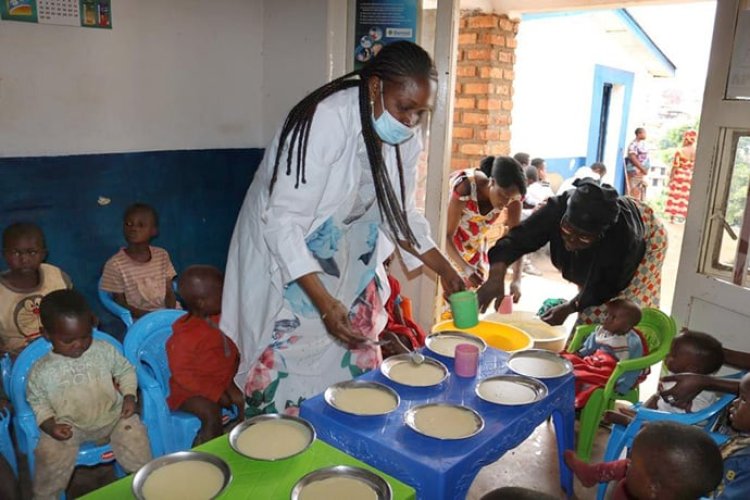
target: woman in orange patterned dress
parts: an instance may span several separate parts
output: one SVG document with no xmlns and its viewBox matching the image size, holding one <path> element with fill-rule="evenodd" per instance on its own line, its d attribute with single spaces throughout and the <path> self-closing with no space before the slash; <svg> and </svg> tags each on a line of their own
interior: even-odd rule
<svg viewBox="0 0 750 500">
<path fill-rule="evenodd" d="M 468 169 L 454 173 L 450 181 L 451 193 L 448 211 L 447 240 L 446 248 L 448 255 L 460 271 L 467 283 L 473 287 L 478 287 L 486 280 L 489 270 L 487 233 L 504 210 L 508 211 L 504 223 L 511 228 L 519 224 L 522 205 L 521 201 L 526 192 L 525 175 L 519 162 L 510 157 L 490 157 L 483 158 L 479 169 Z M 521 259 L 514 266 L 513 281 L 511 287 L 511 292 L 516 303 L 520 297 Z"/>
<path fill-rule="evenodd" d="M 689 130 L 684 133 L 682 147 L 676 151 L 673 161 L 668 186 L 668 196 L 665 211 L 672 222 L 684 222 L 687 214 L 691 183 L 693 174 L 695 154 L 695 146 L 697 135 L 696 130 Z"/>
</svg>

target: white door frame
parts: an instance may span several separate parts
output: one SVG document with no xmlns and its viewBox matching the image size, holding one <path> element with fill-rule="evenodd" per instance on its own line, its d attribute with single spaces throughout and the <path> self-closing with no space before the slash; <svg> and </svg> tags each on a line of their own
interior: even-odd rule
<svg viewBox="0 0 750 500">
<path fill-rule="evenodd" d="M 743 316 L 750 318 L 750 291 L 714 277 L 699 273 L 701 266 L 702 245 L 706 244 L 704 234 L 715 203 L 712 198 L 722 160 L 719 156 L 723 128 L 750 128 L 750 102 L 724 99 L 729 70 L 738 11 L 740 4 L 739 0 L 720 0 L 717 5 L 711 53 L 703 102 L 694 172 L 676 285 L 672 313 L 679 325 L 692 325 L 697 319 L 691 315 L 695 299 L 710 303 Z M 746 349 L 750 348 L 750 338 L 746 338 L 744 346 L 734 346 Z M 701 318 L 700 324 L 707 324 L 707 318 Z M 721 338 L 721 332 L 711 332 Z"/>
</svg>

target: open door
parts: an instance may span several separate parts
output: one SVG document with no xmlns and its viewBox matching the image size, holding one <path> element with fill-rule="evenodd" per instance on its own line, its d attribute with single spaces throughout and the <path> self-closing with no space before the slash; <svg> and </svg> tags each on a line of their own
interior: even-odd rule
<svg viewBox="0 0 750 500">
<path fill-rule="evenodd" d="M 672 312 L 679 324 L 709 332 L 729 347 L 750 351 L 750 289 L 748 248 L 750 239 L 750 0 L 723 0 L 718 2 L 707 82 L 704 97 L 694 174 Z"/>
</svg>

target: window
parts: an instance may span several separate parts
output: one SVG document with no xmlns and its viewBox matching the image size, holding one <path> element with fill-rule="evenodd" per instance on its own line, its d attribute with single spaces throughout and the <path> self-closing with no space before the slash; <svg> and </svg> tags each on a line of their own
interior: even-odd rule
<svg viewBox="0 0 750 500">
<path fill-rule="evenodd" d="M 703 254 L 702 273 L 724 279 L 742 287 L 747 284 L 748 266 L 748 242 L 750 235 L 750 130 L 724 129 L 720 146 L 719 169 L 712 205 L 714 209 L 709 218 Z"/>
</svg>

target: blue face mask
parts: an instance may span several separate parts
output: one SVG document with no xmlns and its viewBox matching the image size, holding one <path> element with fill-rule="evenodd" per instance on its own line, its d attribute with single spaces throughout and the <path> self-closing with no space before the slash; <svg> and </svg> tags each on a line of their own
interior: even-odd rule
<svg viewBox="0 0 750 500">
<path fill-rule="evenodd" d="M 380 93 L 381 106 L 383 111 L 380 117 L 376 119 L 374 116 L 374 109 L 371 117 L 373 125 L 377 134 L 383 141 L 392 145 L 397 145 L 411 138 L 414 134 L 414 130 L 399 121 L 389 113 L 384 104 L 383 95 L 383 83 L 381 80 Z"/>
</svg>

